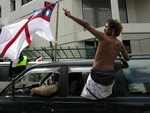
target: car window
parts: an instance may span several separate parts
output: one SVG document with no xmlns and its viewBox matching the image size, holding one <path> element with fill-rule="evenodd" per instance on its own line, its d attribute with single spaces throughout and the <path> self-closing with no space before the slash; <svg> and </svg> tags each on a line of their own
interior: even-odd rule
<svg viewBox="0 0 150 113">
<path fill-rule="evenodd" d="M 26 81 L 33 82 L 40 82 L 42 78 L 43 78 L 49 73 L 47 72 L 43 73 L 45 72 L 41 73 L 37 73 L 29 74 L 27 78 L 28 80 Z"/>
<path fill-rule="evenodd" d="M 0 66 L 0 81 L 7 81 L 8 79 L 9 70 L 9 66 Z"/>
<path fill-rule="evenodd" d="M 71 96 L 80 96 L 81 93 L 86 81 L 88 76 L 90 72 L 92 67 L 90 66 L 81 66 L 75 67 L 77 66 L 71 66 L 73 67 L 69 67 L 68 80 L 68 95 Z"/>
<path fill-rule="evenodd" d="M 31 91 L 33 88 L 37 90 L 36 91 L 40 92 L 40 91 L 42 92 L 43 91 L 42 88 L 48 88 L 44 86 L 49 86 L 55 84 L 59 85 L 58 84 L 59 74 L 60 74 L 59 72 L 59 68 L 57 67 L 58 68 L 52 67 L 54 68 L 39 68 L 33 69 L 24 74 L 23 76 L 19 78 L 15 84 L 15 95 L 29 95 L 27 96 L 31 95 Z M 12 93 L 11 88 L 10 89 L 8 92 L 9 96 Z"/>
<path fill-rule="evenodd" d="M 11 81 L 8 79 L 9 75 L 9 65 L 3 65 L 1 66 L 0 67 L 0 89 L 2 89 L 6 87 Z"/>
<path fill-rule="evenodd" d="M 123 69 L 123 72 L 126 78 L 128 90 L 129 92 L 129 94 L 141 94 L 141 95 L 145 94 L 149 94 L 150 92 L 150 60 L 146 59 L 144 60 L 132 60 L 128 62 L 129 64 L 129 68 L 125 69 Z"/>
</svg>

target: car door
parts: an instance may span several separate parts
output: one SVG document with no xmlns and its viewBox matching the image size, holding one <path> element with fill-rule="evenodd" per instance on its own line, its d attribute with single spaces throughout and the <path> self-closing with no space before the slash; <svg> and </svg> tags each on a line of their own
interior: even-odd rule
<svg viewBox="0 0 150 113">
<path fill-rule="evenodd" d="M 123 75 L 122 73 L 120 77 L 119 75 L 116 80 L 117 80 L 116 83 L 117 102 L 118 105 L 117 110 L 118 113 L 150 113 L 150 60 L 148 59 L 144 59 L 140 58 L 142 59 L 133 59 L 128 62 L 129 64 L 129 68 L 121 70 L 123 71 Z"/>
<path fill-rule="evenodd" d="M 35 89 L 40 87 L 41 86 L 48 86 L 51 84 L 57 83 L 58 87 L 59 85 L 59 78 L 61 75 L 61 66 L 53 65 L 49 66 L 37 66 L 29 68 L 25 71 L 19 75 L 13 80 L 14 82 L 14 88 L 12 88 L 12 84 L 11 84 L 7 87 L 5 89 L 1 94 L 2 96 L 3 94 L 6 98 L 3 99 L 3 102 L 1 99 L 0 108 L 1 113 L 6 112 L 10 112 L 10 108 L 12 112 L 13 113 L 23 113 L 21 112 L 30 113 L 48 113 L 52 112 L 56 113 L 59 112 L 60 108 L 59 110 L 60 102 L 59 97 L 61 94 L 61 93 L 57 88 L 56 92 L 53 92 L 53 94 L 47 95 L 39 95 L 39 93 L 33 93 L 35 94 L 31 95 L 31 89 L 35 88 Z M 52 80 L 52 76 L 54 77 L 55 81 L 50 82 L 50 76 Z M 43 94 L 43 90 L 39 90 L 38 88 L 38 91 Z M 54 76 L 54 74 L 60 75 L 58 77 Z M 55 108 L 59 109 L 55 111 Z"/>
<path fill-rule="evenodd" d="M 115 97 L 112 95 L 109 97 L 105 99 L 99 100 L 91 100 L 81 97 L 80 95 L 85 84 L 87 78 L 89 74 L 91 69 L 91 65 L 85 65 L 81 63 L 78 65 L 70 65 L 66 66 L 67 71 L 66 76 L 67 76 L 66 81 L 64 79 L 64 84 L 66 84 L 67 90 L 65 90 L 63 91 L 68 93 L 62 97 L 61 98 L 61 106 L 62 112 L 60 113 L 116 113 L 116 97 Z"/>
</svg>

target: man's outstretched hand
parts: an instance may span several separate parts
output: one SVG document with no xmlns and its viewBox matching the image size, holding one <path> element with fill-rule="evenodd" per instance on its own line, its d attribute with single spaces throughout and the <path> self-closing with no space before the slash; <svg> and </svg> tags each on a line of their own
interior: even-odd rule
<svg viewBox="0 0 150 113">
<path fill-rule="evenodd" d="M 68 10 L 63 8 L 64 11 L 66 16 L 70 18 L 71 16 L 70 10 L 69 12 Z"/>
<path fill-rule="evenodd" d="M 122 68 L 128 68 L 129 66 L 127 62 L 128 61 L 126 61 L 123 59 L 121 59 L 122 64 Z"/>
</svg>

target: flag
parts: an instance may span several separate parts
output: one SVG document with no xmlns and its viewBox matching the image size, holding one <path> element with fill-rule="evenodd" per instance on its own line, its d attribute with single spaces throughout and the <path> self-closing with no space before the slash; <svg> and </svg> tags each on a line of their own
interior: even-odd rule
<svg viewBox="0 0 150 113">
<path fill-rule="evenodd" d="M 36 58 L 35 61 L 36 62 L 41 62 L 42 60 L 42 56 L 40 56 Z"/>
<path fill-rule="evenodd" d="M 28 18 L 24 19 L 21 21 L 14 24 L 4 26 L 2 29 L 0 36 L 0 53 L 2 57 L 7 57 L 11 59 L 17 59 L 19 56 L 22 50 L 30 44 L 31 44 L 32 40 L 32 37 L 35 33 L 41 37 L 47 40 L 48 41 L 54 41 L 53 34 L 52 36 L 51 30 L 49 24 L 51 15 L 54 8 L 57 2 L 51 3 L 53 2 L 45 2 L 45 4 L 43 8 L 42 9 L 34 10 L 34 11 L 33 15 Z"/>
</svg>

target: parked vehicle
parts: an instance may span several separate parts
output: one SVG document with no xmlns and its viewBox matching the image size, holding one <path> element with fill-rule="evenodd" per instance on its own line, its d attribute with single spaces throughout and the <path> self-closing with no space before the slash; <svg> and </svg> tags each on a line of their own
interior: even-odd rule
<svg viewBox="0 0 150 113">
<path fill-rule="evenodd" d="M 84 98 L 80 96 L 81 92 L 92 67 L 93 60 L 79 60 L 58 62 L 54 62 L 42 63 L 31 66 L 24 71 L 15 78 L 5 88 L 1 90 L 0 95 L 0 113 L 9 113 L 7 112 L 16 113 L 24 113 L 22 112 L 29 113 L 150 113 L 150 54 L 138 54 L 134 55 L 130 55 L 132 59 L 128 62 L 129 66 L 128 68 L 121 68 L 121 61 L 117 58 L 114 64 L 116 73 L 115 78 L 115 82 L 112 95 L 104 99 L 95 101 Z M 58 87 L 56 92 L 49 96 L 31 95 L 31 89 L 33 88 L 51 84 L 55 84 L 53 83 L 58 83 Z M 49 84 L 49 80 L 53 78 L 56 74 L 58 76 Z"/>
</svg>

